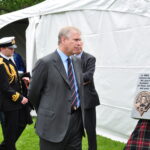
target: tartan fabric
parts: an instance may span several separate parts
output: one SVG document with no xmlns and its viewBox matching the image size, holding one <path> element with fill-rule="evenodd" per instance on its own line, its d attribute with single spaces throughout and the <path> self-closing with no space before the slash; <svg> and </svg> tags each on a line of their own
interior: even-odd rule
<svg viewBox="0 0 150 150">
<path fill-rule="evenodd" d="M 125 150 L 150 150 L 150 120 L 141 120 L 143 119 L 139 120 L 136 126 L 129 139 L 124 149 Z"/>
</svg>

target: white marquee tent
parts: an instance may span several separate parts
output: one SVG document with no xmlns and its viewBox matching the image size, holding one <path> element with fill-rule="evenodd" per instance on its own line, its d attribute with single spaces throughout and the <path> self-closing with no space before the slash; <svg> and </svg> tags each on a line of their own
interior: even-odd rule
<svg viewBox="0 0 150 150">
<path fill-rule="evenodd" d="M 28 26 L 26 32 L 26 58 L 28 71 L 32 69 L 36 60 L 53 51 L 57 48 L 57 38 L 58 32 L 62 27 L 70 25 L 78 27 L 83 32 L 84 50 L 92 54 L 97 58 L 95 77 L 96 87 L 101 101 L 101 105 L 97 107 L 97 133 L 120 141 L 126 142 L 129 136 L 133 130 L 137 122 L 138 121 L 131 118 L 131 112 L 137 84 L 137 80 L 139 73 L 150 72 L 150 44 L 149 40 L 150 36 L 150 0 L 81 0 L 83 1 L 76 0 L 48 0 L 35 6 L 0 16 L 0 36 L 3 36 L 1 31 L 15 22 L 24 19 L 29 19 L 29 26 L 27 20 L 22 31 L 23 33 L 25 31 L 27 24 Z M 15 25 L 10 29 L 16 29 L 13 33 L 18 32 L 16 35 L 20 42 L 25 40 L 25 38 L 21 39 L 19 26 Z M 9 32 L 8 29 L 4 32 Z"/>
</svg>

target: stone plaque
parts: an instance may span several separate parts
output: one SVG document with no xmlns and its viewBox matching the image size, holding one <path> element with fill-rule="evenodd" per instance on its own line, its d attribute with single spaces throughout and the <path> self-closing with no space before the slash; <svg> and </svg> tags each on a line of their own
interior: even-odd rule
<svg viewBox="0 0 150 150">
<path fill-rule="evenodd" d="M 135 96 L 134 105 L 133 103 L 133 108 L 132 112 L 131 117 L 137 119 L 150 119 L 150 74 L 144 73 L 142 74 L 140 74 L 138 80 L 137 88 Z"/>
</svg>

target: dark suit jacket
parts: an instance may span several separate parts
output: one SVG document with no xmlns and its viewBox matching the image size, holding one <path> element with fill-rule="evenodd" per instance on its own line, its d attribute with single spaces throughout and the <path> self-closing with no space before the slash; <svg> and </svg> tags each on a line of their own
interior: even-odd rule
<svg viewBox="0 0 150 150">
<path fill-rule="evenodd" d="M 37 113 L 37 115 L 36 130 L 39 136 L 44 139 L 53 142 L 59 142 L 63 140 L 65 135 L 68 128 L 69 123 L 71 115 L 71 89 L 64 66 L 59 55 L 57 51 L 51 54 L 50 54 L 39 60 L 38 61 L 34 67 L 30 85 L 29 88 L 29 99 L 34 106 L 35 106 Z M 80 98 L 81 102 L 81 109 L 83 108 L 82 93 L 82 75 L 81 64 L 79 60 L 76 59 L 78 58 L 73 58 L 72 61 L 73 63 L 78 85 Z"/>
<path fill-rule="evenodd" d="M 85 109 L 87 109 L 92 108 L 100 104 L 98 95 L 95 89 L 95 87 L 93 79 L 94 74 L 95 70 L 95 64 L 96 60 L 95 57 L 85 52 L 83 52 L 81 57 L 82 67 L 83 75 L 84 91 L 84 103 Z"/>
</svg>

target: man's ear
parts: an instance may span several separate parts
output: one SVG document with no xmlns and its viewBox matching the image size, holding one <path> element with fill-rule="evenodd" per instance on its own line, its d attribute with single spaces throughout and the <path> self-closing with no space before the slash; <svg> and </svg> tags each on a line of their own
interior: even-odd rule
<svg viewBox="0 0 150 150">
<path fill-rule="evenodd" d="M 66 40 L 66 37 L 62 36 L 61 39 L 61 43 L 63 43 L 64 44 Z"/>
</svg>

